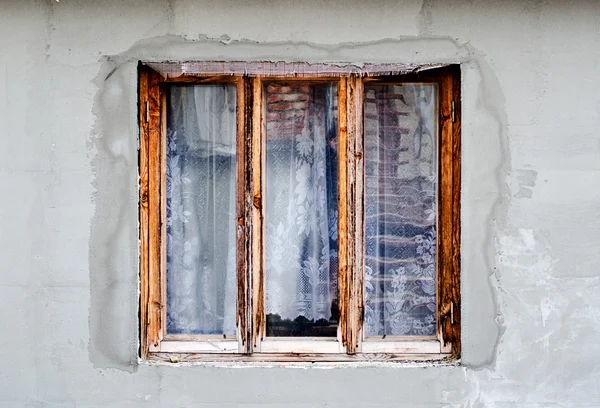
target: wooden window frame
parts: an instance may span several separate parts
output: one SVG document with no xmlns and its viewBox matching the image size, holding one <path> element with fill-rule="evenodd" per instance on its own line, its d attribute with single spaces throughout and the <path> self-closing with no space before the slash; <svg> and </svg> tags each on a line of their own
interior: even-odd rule
<svg viewBox="0 0 600 408">
<path fill-rule="evenodd" d="M 139 63 L 139 130 L 140 314 L 140 359 L 170 362 L 192 361 L 203 362 L 321 362 L 456 360 L 460 357 L 460 184 L 460 68 L 457 64 L 440 67 L 413 67 L 394 64 L 367 64 L 362 67 L 319 64 L 249 63 L 198 62 L 194 63 Z M 337 339 L 299 338 L 266 339 L 263 202 L 265 163 L 265 121 L 264 84 L 272 81 L 336 82 L 338 86 L 339 194 L 339 261 L 338 282 L 340 316 Z M 364 315 L 363 279 L 364 271 L 364 207 L 363 112 L 365 83 L 407 83 L 412 82 L 437 84 L 439 90 L 438 201 L 436 280 L 437 287 L 436 338 L 396 337 L 375 341 L 365 340 L 362 330 Z M 235 339 L 225 339 L 219 335 L 166 335 L 166 196 L 161 192 L 166 191 L 166 86 L 183 83 L 196 84 L 233 84 L 237 89 L 236 196 L 237 335 Z"/>
</svg>

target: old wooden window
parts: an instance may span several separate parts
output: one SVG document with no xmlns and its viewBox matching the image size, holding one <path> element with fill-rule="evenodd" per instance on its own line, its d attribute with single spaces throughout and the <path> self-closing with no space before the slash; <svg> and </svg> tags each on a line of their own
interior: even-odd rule
<svg viewBox="0 0 600 408">
<path fill-rule="evenodd" d="M 139 69 L 140 177 L 140 308 L 141 358 L 168 361 L 284 361 L 429 360 L 460 356 L 460 72 L 458 66 L 424 67 L 367 64 L 361 67 L 315 64 L 193 62 L 189 63 L 143 63 Z"/>
</svg>

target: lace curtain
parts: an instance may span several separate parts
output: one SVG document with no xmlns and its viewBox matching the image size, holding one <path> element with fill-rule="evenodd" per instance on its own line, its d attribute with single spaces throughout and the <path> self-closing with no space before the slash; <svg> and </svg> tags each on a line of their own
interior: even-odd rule
<svg viewBox="0 0 600 408">
<path fill-rule="evenodd" d="M 435 335 L 436 169 L 437 89 L 434 85 L 406 84 L 399 85 L 369 85 L 365 87 L 366 231 L 365 306 L 365 333 L 370 336 L 391 335 Z M 168 96 L 167 158 L 167 329 L 168 333 L 235 334 L 236 287 L 235 254 L 235 178 L 236 96 L 234 86 L 201 85 L 197 86 L 171 86 Z M 337 324 L 337 115 L 335 87 L 330 85 L 268 85 L 267 90 L 267 116 L 265 216 L 266 232 L 266 313 L 282 320 L 297 321 L 299 317 L 311 322 L 324 321 L 332 328 Z"/>
<path fill-rule="evenodd" d="M 436 208 L 437 170 L 436 164 L 437 116 L 437 86 L 429 84 L 406 84 L 401 85 L 366 85 L 365 92 L 366 228 L 365 303 L 365 335 L 370 336 L 435 335 L 436 288 L 435 274 L 436 244 Z"/>
<path fill-rule="evenodd" d="M 171 86 L 168 96 L 167 141 L 167 333 L 236 335 L 235 313 L 236 299 L 235 217 L 236 199 L 235 191 L 236 157 L 236 90 L 234 86 Z"/>
<path fill-rule="evenodd" d="M 337 125 L 335 99 L 337 88 L 333 86 L 304 85 L 286 86 L 271 85 L 267 87 L 266 198 L 265 214 L 266 228 L 266 314 L 293 321 L 300 316 L 309 321 L 329 321 L 337 311 L 337 186 Z M 292 335 L 284 331 L 277 335 Z M 309 335 L 320 335 L 312 331 Z M 269 316 L 267 324 L 269 334 Z"/>
<path fill-rule="evenodd" d="M 235 167 L 236 103 L 235 86 L 171 86 L 168 97 L 167 140 L 167 333 L 235 335 L 236 286 L 235 255 Z M 265 216 L 266 228 L 266 280 L 267 312 L 292 320 L 300 316 L 310 321 L 329 320 L 337 310 L 337 218 L 337 120 L 334 107 L 335 87 L 304 85 L 297 89 L 286 87 L 270 87 L 271 103 L 267 104 L 267 120 Z M 272 115 L 271 108 L 277 109 L 277 115 Z"/>
</svg>

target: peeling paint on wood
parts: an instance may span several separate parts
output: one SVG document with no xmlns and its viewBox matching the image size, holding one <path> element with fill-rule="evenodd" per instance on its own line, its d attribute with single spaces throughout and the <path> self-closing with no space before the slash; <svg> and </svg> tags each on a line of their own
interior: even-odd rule
<svg viewBox="0 0 600 408">
<path fill-rule="evenodd" d="M 338 129 L 339 150 L 338 209 L 339 213 L 338 224 L 338 255 L 339 271 L 338 278 L 340 329 L 341 341 L 343 346 L 347 346 L 348 325 L 347 324 L 348 316 L 347 312 L 349 299 L 348 266 L 348 216 L 347 205 L 348 193 L 347 189 L 348 149 L 347 100 L 347 77 L 340 78 L 338 93 Z"/>
<path fill-rule="evenodd" d="M 163 335 L 162 324 L 162 310 L 163 306 L 161 282 L 163 282 L 161 262 L 162 231 L 163 227 L 161 220 L 161 203 L 162 199 L 161 190 L 161 150 L 162 126 L 161 95 L 159 86 L 162 79 L 158 73 L 152 72 L 149 76 L 148 98 L 149 104 L 149 113 L 148 134 L 149 138 L 148 149 L 148 165 L 149 169 L 148 184 L 149 199 L 148 212 L 149 225 L 148 262 L 149 289 L 148 294 L 149 321 L 148 330 L 148 339 L 149 347 L 157 347 Z"/>
<path fill-rule="evenodd" d="M 258 76 L 265 77 L 305 77 L 309 78 L 329 76 L 334 77 L 346 77 L 350 75 L 359 76 L 374 76 L 407 74 L 420 72 L 441 67 L 446 64 L 413 65 L 407 64 L 381 64 L 368 63 L 359 65 L 345 64 L 327 64 L 321 63 L 313 64 L 301 62 L 208 62 L 201 61 L 189 62 L 158 62 L 144 61 L 145 64 L 163 75 L 170 81 L 181 77 L 184 82 L 186 77 L 233 75 Z"/>
<path fill-rule="evenodd" d="M 456 103 L 459 99 L 459 72 L 455 70 L 447 69 L 441 74 L 440 87 L 440 161 L 438 232 L 438 328 L 442 349 L 451 344 L 452 355 L 460 355 L 460 232 L 460 103 Z M 453 116 L 452 101 L 456 101 Z"/>
<path fill-rule="evenodd" d="M 352 363 L 360 363 L 365 364 L 379 362 L 405 362 L 409 361 L 414 362 L 424 361 L 433 362 L 445 362 L 449 364 L 454 364 L 456 359 L 445 354 L 433 353 L 418 353 L 403 354 L 383 353 L 331 354 L 303 353 L 276 353 L 247 355 L 241 354 L 222 354 L 214 353 L 210 354 L 192 353 L 151 353 L 150 360 L 168 362 L 172 361 L 193 363 L 198 362 L 233 362 L 237 363 L 244 362 L 264 362 L 273 363 L 286 362 L 290 363 L 297 362 L 306 362 L 310 363 L 319 362 Z"/>
<path fill-rule="evenodd" d="M 148 322 L 148 297 L 149 285 L 147 272 L 148 270 L 148 242 L 149 236 L 148 213 L 148 125 L 148 87 L 150 71 L 147 69 L 141 68 L 139 72 L 139 121 L 140 125 L 139 142 L 139 207 L 140 227 L 139 231 L 140 237 L 140 304 L 139 308 L 140 314 L 140 356 L 147 359 L 148 353 L 147 328 Z"/>
<path fill-rule="evenodd" d="M 236 317 L 239 341 L 239 349 L 248 352 L 247 335 L 247 317 L 248 257 L 248 228 L 245 221 L 250 219 L 246 212 L 246 198 L 248 181 L 247 172 L 247 144 L 245 136 L 250 119 L 247 107 L 248 88 L 247 83 L 242 77 L 236 81 L 236 90 L 237 94 L 236 107 L 237 130 L 236 137 L 236 172 L 237 176 L 236 185 L 236 213 L 238 222 L 236 229 L 236 262 L 237 292 Z"/>
<path fill-rule="evenodd" d="M 348 354 L 354 354 L 358 351 L 363 317 L 363 255 L 364 240 L 363 193 L 363 171 L 362 150 L 363 142 L 362 121 L 363 101 L 362 97 L 363 89 L 362 79 L 352 75 L 347 80 L 346 110 L 347 120 L 347 150 L 346 154 L 347 166 L 347 188 L 346 204 L 347 211 L 347 266 L 347 318 L 346 349 Z"/>
<path fill-rule="evenodd" d="M 252 140 L 252 164 L 251 168 L 252 176 L 252 234 L 251 238 L 252 252 L 252 286 L 250 303 L 252 316 L 252 340 L 255 352 L 260 349 L 260 343 L 265 332 L 265 310 L 264 305 L 265 301 L 264 254 L 264 232 L 265 228 L 263 224 L 264 214 L 264 207 L 261 199 L 264 189 L 262 176 L 265 164 L 264 155 L 264 123 L 262 81 L 255 77 L 252 81 L 252 132 L 250 136 Z"/>
</svg>

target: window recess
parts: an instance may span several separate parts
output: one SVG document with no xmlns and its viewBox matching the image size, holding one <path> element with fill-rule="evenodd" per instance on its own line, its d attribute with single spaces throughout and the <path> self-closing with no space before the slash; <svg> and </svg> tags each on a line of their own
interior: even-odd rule
<svg viewBox="0 0 600 408">
<path fill-rule="evenodd" d="M 460 357 L 460 72 L 458 66 L 430 67 L 367 64 L 362 67 L 316 64 L 191 62 L 187 63 L 144 63 L 139 67 L 140 179 L 140 354 L 143 359 L 170 361 L 311 361 L 429 360 Z"/>
</svg>

